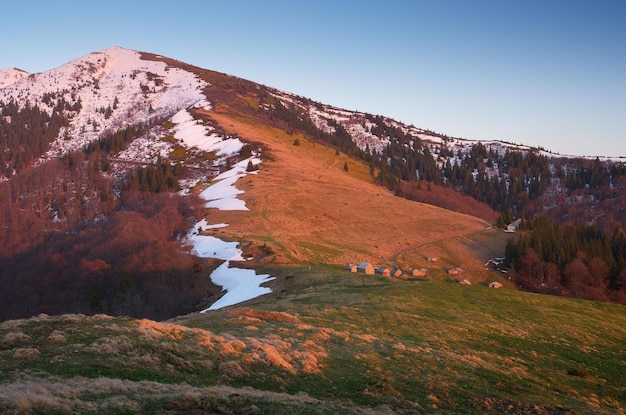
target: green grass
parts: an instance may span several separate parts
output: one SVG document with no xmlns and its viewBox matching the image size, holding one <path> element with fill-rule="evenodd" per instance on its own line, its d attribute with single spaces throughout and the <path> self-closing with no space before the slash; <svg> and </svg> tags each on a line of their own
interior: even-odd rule
<svg viewBox="0 0 626 415">
<path fill-rule="evenodd" d="M 464 286 L 441 279 L 405 281 L 349 273 L 337 266 L 315 265 L 308 267 L 274 267 L 261 270 L 277 276 L 279 290 L 240 307 L 180 317 L 168 324 L 122 319 L 77 316 L 38 318 L 0 324 L 0 381 L 6 386 L 26 380 L 62 384 L 81 378 L 93 383 L 105 379 L 123 379 L 131 385 L 119 413 L 138 404 L 143 413 L 158 413 L 165 406 L 178 413 L 209 406 L 194 397 L 200 391 L 216 405 L 232 410 L 255 406 L 263 413 L 349 413 L 353 410 L 391 408 L 397 413 L 530 413 L 534 406 L 548 413 L 613 414 L 624 410 L 626 399 L 626 309 L 622 306 L 526 293 L 507 289 L 494 290 L 481 285 Z M 72 408 L 83 408 L 86 402 L 99 409 L 116 393 L 96 390 L 77 396 Z M 145 396 L 136 389 L 147 381 L 178 390 L 172 397 Z M 234 399 L 206 389 L 228 386 L 243 398 Z M 16 351 L 37 348 L 38 355 L 15 360 Z M 50 342 L 53 331 L 63 334 L 65 342 Z M 42 404 L 40 413 L 54 413 L 55 406 Z M 11 396 L 3 398 L 0 386 L 0 413 L 4 402 L 16 402 Z"/>
</svg>

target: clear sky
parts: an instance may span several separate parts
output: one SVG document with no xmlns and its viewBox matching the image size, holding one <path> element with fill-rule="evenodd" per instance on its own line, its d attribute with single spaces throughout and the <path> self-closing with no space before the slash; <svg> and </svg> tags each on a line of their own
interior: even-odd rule
<svg viewBox="0 0 626 415">
<path fill-rule="evenodd" d="M 237 0 L 117 1 L 24 0 L 2 2 L 0 67 L 17 67 L 33 73 L 51 69 L 91 52 L 115 46 L 165 55 L 201 67 L 231 74 L 339 107 L 387 116 L 403 122 L 453 136 L 474 139 L 496 139 L 535 146 L 563 154 L 614 156 L 626 156 L 626 0 L 604 0 L 437 0 L 377 1 Z"/>
</svg>

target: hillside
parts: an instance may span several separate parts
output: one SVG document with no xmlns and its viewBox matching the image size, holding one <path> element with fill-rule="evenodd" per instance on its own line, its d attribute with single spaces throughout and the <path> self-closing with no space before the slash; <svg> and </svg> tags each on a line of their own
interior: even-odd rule
<svg viewBox="0 0 626 415">
<path fill-rule="evenodd" d="M 253 82 L 156 55 L 114 47 L 87 55 L 45 73 L 22 76 L 12 70 L 0 92 L 0 159 L 0 321 L 0 400 L 0 413 L 293 414 L 457 414 L 624 414 L 626 315 L 624 306 L 520 292 L 516 278 L 522 275 L 548 289 L 570 289 L 555 266 L 531 256 L 532 243 L 550 247 L 561 228 L 545 219 L 535 221 L 551 231 L 506 233 L 493 225 L 537 209 L 555 213 L 551 200 L 584 202 L 590 196 L 589 221 L 620 224 L 625 168 L 618 161 L 569 159 L 511 143 L 459 140 L 382 117 L 333 107 Z M 610 240 L 595 228 L 566 228 L 566 235 L 588 235 L 591 257 L 577 252 L 576 238 L 567 240 L 579 270 L 594 264 L 594 289 L 622 293 L 620 259 L 626 256 L 626 234 L 618 228 Z M 344 264 L 365 262 L 409 271 L 421 267 L 426 275 L 394 277 L 348 272 Z M 514 269 L 509 275 L 493 268 L 506 254 Z M 600 219 L 593 210 L 612 202 L 615 210 Z M 566 276 L 571 276 L 570 257 L 562 256 Z M 499 282 L 504 289 L 489 288 L 490 282 Z M 447 272 L 462 267 L 459 277 Z M 611 197 L 598 202 L 608 189 Z"/>
<path fill-rule="evenodd" d="M 264 270 L 284 281 L 280 292 L 244 305 L 202 314 L 193 314 L 165 322 L 94 315 L 40 316 L 0 323 L 0 413 L 28 413 L 261 414 L 619 414 L 624 412 L 626 313 L 622 306 L 526 293 L 509 289 L 495 290 L 480 284 L 469 286 L 451 283 L 442 271 L 433 271 L 432 280 L 391 281 L 387 278 L 350 273 L 332 266 L 294 267 L 269 267 Z"/>
<path fill-rule="evenodd" d="M 236 185 L 245 192 L 241 197 L 250 209 L 247 213 L 216 211 L 208 211 L 211 221 L 229 223 L 229 227 L 219 231 L 228 237 L 241 235 L 267 246 L 278 255 L 279 262 L 309 262 L 340 263 L 363 260 L 383 262 L 401 249 L 430 241 L 480 231 L 489 226 L 489 222 L 435 207 L 398 198 L 385 189 L 373 183 L 366 165 L 343 154 L 336 155 L 336 150 L 313 142 L 300 135 L 288 135 L 281 129 L 269 127 L 259 128 L 250 122 L 220 111 L 219 107 L 207 114 L 229 133 L 233 133 L 249 141 L 262 144 L 272 156 L 263 161 L 259 176 L 243 180 Z M 342 168 L 348 164 L 348 173 Z M 301 145 L 292 144 L 298 139 Z"/>
<path fill-rule="evenodd" d="M 228 224 L 203 234 L 241 243 L 247 255 L 261 261 L 287 264 L 371 262 L 393 266 L 398 252 L 435 241 L 483 231 L 495 221 L 495 213 L 479 202 L 490 221 L 399 198 L 375 180 L 378 168 L 355 156 L 353 144 L 332 145 L 306 130 L 296 131 L 285 121 L 269 112 L 265 104 L 279 93 L 271 88 L 155 55 L 115 47 L 84 56 L 50 71 L 14 81 L 0 90 L 6 137 L 0 143 L 4 165 L 4 207 L 0 215 L 0 244 L 3 248 L 0 298 L 3 303 L 0 318 L 23 317 L 43 312 L 50 314 L 103 312 L 161 319 L 207 307 L 218 296 L 220 288 L 202 281 L 224 259 L 191 257 L 183 249 L 185 233 L 205 217 L 208 224 Z M 258 173 L 237 181 L 246 212 L 201 208 L 197 197 L 219 173 L 236 163 L 258 155 L 262 160 Z M 453 264 L 468 266 L 472 260 L 478 269 L 488 258 L 484 254 L 475 259 L 469 252 Z M 34 141 L 29 124 L 45 125 Z M 499 240 L 495 256 L 503 256 L 504 241 Z M 180 191 L 168 200 L 159 194 Z M 28 97 L 24 105 L 16 102 L 17 97 Z M 175 298 L 166 294 L 170 289 L 179 293 Z M 413 263 L 398 264 L 410 269 Z"/>
</svg>

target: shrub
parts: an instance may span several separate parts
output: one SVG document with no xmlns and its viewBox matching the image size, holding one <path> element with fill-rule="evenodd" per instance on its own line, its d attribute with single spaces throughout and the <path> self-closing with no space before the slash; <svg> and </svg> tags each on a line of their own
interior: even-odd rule
<svg viewBox="0 0 626 415">
<path fill-rule="evenodd" d="M 21 348 L 16 350 L 13 356 L 14 360 L 23 362 L 30 361 L 37 359 L 41 354 L 36 348 Z"/>
<path fill-rule="evenodd" d="M 587 368 L 583 366 L 579 366 L 579 367 L 567 369 L 569 370 L 567 371 L 568 375 L 582 378 L 586 378 L 588 376 L 588 372 Z"/>
<path fill-rule="evenodd" d="M 4 336 L 0 342 L 1 345 L 5 345 L 10 346 L 19 343 L 25 342 L 30 340 L 32 338 L 26 334 L 22 332 L 9 332 Z"/>
</svg>

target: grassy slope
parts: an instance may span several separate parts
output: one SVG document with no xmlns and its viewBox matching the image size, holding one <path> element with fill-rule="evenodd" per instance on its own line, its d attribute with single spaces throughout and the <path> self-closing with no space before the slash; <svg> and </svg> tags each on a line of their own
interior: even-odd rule
<svg viewBox="0 0 626 415">
<path fill-rule="evenodd" d="M 239 307 L 209 313 L 183 316 L 170 323 L 82 316 L 44 317 L 1 323 L 0 329 L 0 412 L 21 408 L 29 410 L 93 413 L 105 410 L 110 413 L 159 413 L 166 408 L 176 414 L 201 409 L 222 413 L 259 407 L 259 413 L 389 413 L 555 413 L 606 414 L 623 413 L 626 400 L 626 350 L 626 309 L 621 306 L 525 293 L 512 290 L 494 290 L 481 285 L 463 286 L 444 279 L 398 281 L 346 272 L 335 266 L 315 266 L 311 268 L 275 267 L 266 270 L 283 280 L 283 290 Z"/>
<path fill-rule="evenodd" d="M 239 197 L 246 201 L 249 212 L 223 212 L 211 210 L 208 214 L 208 220 L 215 223 L 224 222 L 231 225 L 217 233 L 225 238 L 236 238 L 242 236 L 259 244 L 266 244 L 276 253 L 278 262 L 289 263 L 317 262 L 332 263 L 358 262 L 362 261 L 383 262 L 406 248 L 442 239 L 484 230 L 489 224 L 484 220 L 395 197 L 386 189 L 373 184 L 368 167 L 361 162 L 347 158 L 344 154 L 336 155 L 335 149 L 311 142 L 303 136 L 286 134 L 284 130 L 269 126 L 253 116 L 246 116 L 234 111 L 232 106 L 216 104 L 214 110 L 206 114 L 225 131 L 262 144 L 269 149 L 270 158 L 263 161 L 259 175 L 245 177 L 236 186 L 246 192 Z M 297 138 L 301 142 L 299 146 L 292 145 Z M 348 173 L 342 168 L 347 161 Z"/>
</svg>

